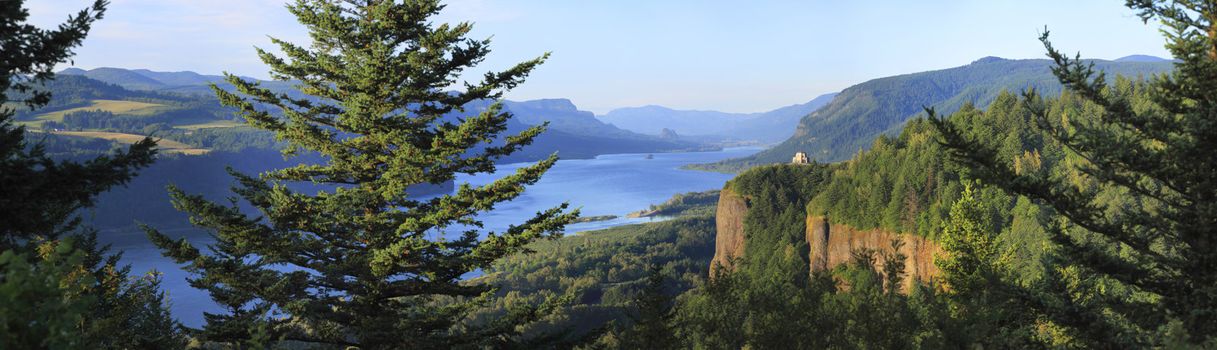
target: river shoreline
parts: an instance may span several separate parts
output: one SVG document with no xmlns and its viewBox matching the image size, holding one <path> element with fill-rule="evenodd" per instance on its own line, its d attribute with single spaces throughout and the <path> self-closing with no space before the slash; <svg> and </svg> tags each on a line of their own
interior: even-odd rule
<svg viewBox="0 0 1217 350">
<path fill-rule="evenodd" d="M 483 232 L 502 232 L 512 225 L 518 224 L 540 211 L 565 203 L 581 210 L 581 215 L 605 219 L 569 224 L 565 230 L 568 234 L 605 229 L 625 225 L 662 221 L 668 218 L 660 216 L 631 218 L 626 216 L 630 213 L 646 210 L 653 204 L 663 203 L 675 194 L 720 189 L 732 175 L 679 169 L 685 165 L 746 156 L 761 150 L 755 146 L 708 152 L 639 153 L 602 155 L 591 159 L 562 159 L 537 183 L 528 187 L 524 193 L 511 201 L 500 203 L 491 211 L 477 216 L 484 224 Z M 185 282 L 189 275 L 178 265 L 166 258 L 148 241 L 141 229 L 132 228 L 106 229 L 100 237 L 104 244 L 111 244 L 113 252 L 123 252 L 122 262 L 131 265 L 134 275 L 154 271 L 162 277 L 162 288 L 167 294 L 173 314 L 187 326 L 196 327 L 203 324 L 202 312 L 222 312 L 203 291 L 192 288 Z M 206 232 L 183 225 L 158 228 L 177 238 L 184 238 L 201 248 L 215 241 Z M 477 186 L 487 184 L 532 162 L 500 164 L 497 174 L 483 174 L 459 177 L 456 182 Z"/>
</svg>

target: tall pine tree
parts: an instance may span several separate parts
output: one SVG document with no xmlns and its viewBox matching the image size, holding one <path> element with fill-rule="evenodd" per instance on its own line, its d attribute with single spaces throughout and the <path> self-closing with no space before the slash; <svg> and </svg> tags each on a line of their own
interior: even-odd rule
<svg viewBox="0 0 1217 350">
<path fill-rule="evenodd" d="M 996 264 L 998 257 L 996 238 L 997 232 L 990 219 L 992 215 L 984 203 L 978 200 L 972 184 L 968 183 L 965 187 L 960 199 L 951 206 L 949 220 L 944 226 L 940 241 L 944 252 L 935 258 L 935 264 L 942 270 L 942 279 L 949 290 L 949 294 L 969 294 L 981 292 L 996 275 Z"/>
<path fill-rule="evenodd" d="M 578 215 L 563 203 L 499 232 L 487 232 L 477 215 L 519 195 L 557 162 L 556 154 L 483 186 L 460 185 L 454 194 L 428 198 L 409 197 L 413 185 L 453 182 L 457 175 L 495 172 L 495 161 L 531 143 L 546 127 L 538 125 L 518 134 L 503 136 L 510 116 L 497 102 L 480 113 L 467 113 L 462 106 L 478 100 L 498 100 L 545 59 L 545 55 L 502 71 L 486 73 L 478 83 L 458 82 L 463 72 L 481 62 L 489 52 L 489 40 L 469 40 L 470 23 L 434 25 L 430 20 L 444 8 L 437 0 L 298 0 L 287 7 L 309 31 L 313 43 L 307 47 L 272 38 L 285 57 L 259 49 L 258 54 L 276 79 L 298 81 L 298 89 L 309 98 L 293 98 L 228 75 L 238 94 L 212 87 L 223 104 L 236 107 L 251 126 L 271 131 L 289 146 L 284 154 L 315 153 L 325 158 L 320 164 L 304 164 L 252 176 L 233 173 L 239 183 L 234 192 L 259 211 L 257 215 L 243 213 L 236 204 L 215 203 L 171 187 L 174 206 L 192 215 L 192 223 L 213 232 L 216 240 L 208 253 L 149 228 L 150 239 L 193 274 L 192 285 L 208 291 L 228 312 L 205 315 L 207 323 L 200 335 L 207 341 L 244 343 L 258 333 L 264 338 L 375 349 L 402 348 L 446 348 L 472 345 L 500 347 L 512 342 L 518 320 L 535 316 L 536 310 L 521 310 L 494 324 L 467 324 L 464 317 L 473 307 L 491 297 L 491 287 L 461 278 L 505 255 L 523 251 L 528 242 L 557 235 Z M 294 182 L 331 186 L 311 194 L 291 189 Z"/>
<path fill-rule="evenodd" d="M 1068 228 L 1057 228 L 1050 235 L 1060 248 L 1063 261 L 1153 296 L 1161 301 L 1148 309 L 1134 303 L 1112 302 L 1107 309 L 1137 324 L 1150 327 L 1164 323 L 1156 308 L 1160 306 L 1168 317 L 1180 321 L 1195 343 L 1217 333 L 1217 187 L 1217 71 L 1217 1 L 1127 0 L 1127 5 L 1137 11 L 1145 21 L 1159 20 L 1164 24 L 1167 48 L 1177 60 L 1174 73 L 1154 77 L 1148 82 L 1152 106 L 1135 104 L 1130 97 L 1108 88 L 1106 77 L 1086 61 L 1066 56 L 1053 47 L 1045 34 L 1042 38 L 1050 58 L 1056 62 L 1053 72 L 1069 90 L 1100 107 L 1094 115 L 1070 116 L 1068 122 L 1048 112 L 1031 91 L 1025 104 L 1051 138 L 1087 161 L 1077 169 L 1099 184 L 1120 189 L 1140 205 L 1108 206 L 1093 188 L 1080 188 L 1063 179 L 1034 174 L 1021 174 L 981 140 L 972 139 L 944 119 L 932 118 L 957 160 L 973 169 L 976 176 L 1009 191 L 1039 200 L 1074 226 L 1094 235 L 1071 234 Z M 1056 321 L 1084 330 L 1092 320 L 1075 313 L 1059 312 Z M 1083 333 L 1102 345 L 1107 333 Z"/>
</svg>

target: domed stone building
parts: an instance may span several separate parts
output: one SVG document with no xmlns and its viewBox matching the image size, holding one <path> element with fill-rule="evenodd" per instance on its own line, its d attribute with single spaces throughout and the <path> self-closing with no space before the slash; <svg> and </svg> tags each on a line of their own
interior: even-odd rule
<svg viewBox="0 0 1217 350">
<path fill-rule="evenodd" d="M 794 156 L 791 163 L 794 164 L 808 164 L 810 163 L 809 159 L 805 153 L 803 152 L 797 152 Z"/>
</svg>

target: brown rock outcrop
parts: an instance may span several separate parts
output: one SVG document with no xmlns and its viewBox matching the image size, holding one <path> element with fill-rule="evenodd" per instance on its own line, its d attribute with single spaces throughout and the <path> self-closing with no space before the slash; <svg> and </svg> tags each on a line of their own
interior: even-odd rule
<svg viewBox="0 0 1217 350">
<path fill-rule="evenodd" d="M 744 220 L 748 210 L 748 203 L 745 198 L 735 193 L 730 188 L 725 188 L 721 191 L 716 211 L 716 235 L 715 254 L 711 263 L 710 272 L 712 276 L 719 266 L 728 269 L 732 268 L 731 264 L 732 260 L 737 259 L 743 256 L 745 243 Z"/>
<path fill-rule="evenodd" d="M 827 269 L 851 262 L 853 251 L 861 249 L 870 249 L 880 252 L 890 251 L 894 240 L 900 239 L 903 243 L 899 251 L 906 256 L 905 265 L 906 281 L 916 280 L 929 281 L 940 273 L 933 261 L 934 257 L 941 249 L 937 243 L 919 236 L 887 232 L 879 229 L 865 230 L 858 230 L 845 225 L 833 224 L 824 216 L 812 216 L 807 218 L 807 234 L 812 250 L 809 255 L 812 272 Z M 880 254 L 876 262 L 876 268 L 880 270 L 884 260 Z"/>
<path fill-rule="evenodd" d="M 811 272 L 826 270 L 837 264 L 829 264 L 828 254 L 822 254 L 829 250 L 830 234 L 830 225 L 826 217 L 822 216 L 808 216 L 806 224 L 806 239 L 809 244 L 810 250 L 809 256 L 810 268 Z"/>
</svg>

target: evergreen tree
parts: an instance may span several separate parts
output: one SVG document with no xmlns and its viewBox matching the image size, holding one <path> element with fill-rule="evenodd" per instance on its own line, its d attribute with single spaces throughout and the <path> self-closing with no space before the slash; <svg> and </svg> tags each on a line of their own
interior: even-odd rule
<svg viewBox="0 0 1217 350">
<path fill-rule="evenodd" d="M 983 290 L 995 277 L 995 267 L 998 256 L 997 245 L 995 241 L 996 230 L 990 219 L 991 215 L 988 208 L 976 198 L 972 185 L 968 184 L 959 200 L 951 207 L 948 221 L 939 240 L 944 254 L 935 257 L 935 263 L 942 272 L 942 279 L 950 294 L 963 295 L 975 293 Z"/>
<path fill-rule="evenodd" d="M 78 286 L 87 285 L 93 282 L 88 275 L 75 273 L 83 263 L 81 254 L 67 245 L 61 245 L 45 252 L 42 259 L 31 262 L 29 257 L 11 250 L 0 251 L 0 346 L 7 349 L 84 349 L 89 348 L 80 329 L 84 314 L 96 303 L 92 298 L 82 297 Z"/>
<path fill-rule="evenodd" d="M 1035 199 L 1089 234 L 1070 233 L 1070 228 L 1055 227 L 1049 235 L 1060 248 L 1061 260 L 1103 279 L 1111 279 L 1140 293 L 1148 293 L 1160 303 L 1112 301 L 1106 309 L 1144 328 L 1164 324 L 1159 307 L 1166 311 L 1165 316 L 1180 321 L 1194 343 L 1217 333 L 1217 220 L 1217 140 L 1217 2 L 1202 1 L 1127 0 L 1127 6 L 1138 11 L 1143 20 L 1159 19 L 1166 27 L 1167 47 L 1178 61 L 1174 73 L 1153 77 L 1147 84 L 1152 105 L 1135 103 L 1129 94 L 1108 87 L 1105 75 L 1094 70 L 1091 63 L 1059 53 L 1050 43 L 1046 32 L 1041 39 L 1055 65 L 1053 72 L 1069 90 L 1099 107 L 1086 116 L 1051 115 L 1032 90 L 1023 102 L 1049 137 L 1086 160 L 1077 169 L 1098 185 L 1119 189 L 1132 198 L 1135 205 L 1110 206 L 1100 199 L 1095 186 L 1078 186 L 1058 177 L 1021 173 L 982 141 L 971 137 L 943 119 L 931 118 L 958 161 L 973 169 L 974 175 L 1011 192 Z M 1054 318 L 1065 325 L 1086 330 L 1095 319 L 1061 311 Z M 1104 345 L 1111 333 L 1084 332 L 1078 335 Z"/>
<path fill-rule="evenodd" d="M 0 251 L 0 348 L 27 349 L 165 349 L 185 348 L 187 341 L 180 324 L 170 316 L 164 293 L 159 290 L 160 278 L 155 272 L 139 278 L 130 278 L 130 268 L 118 265 L 120 254 L 109 255 L 104 247 L 99 248 L 92 233 L 71 235 L 54 241 L 42 241 L 33 252 Z"/>
<path fill-rule="evenodd" d="M 634 299 L 635 314 L 631 315 L 634 325 L 621 336 L 621 348 L 632 349 L 677 349 L 679 344 L 669 324 L 673 317 L 673 298 L 665 291 L 666 279 L 659 264 L 651 265 L 646 280 L 646 285 L 640 294 Z"/>
<path fill-rule="evenodd" d="M 47 105 L 52 95 L 41 87 L 53 78 L 52 69 L 72 56 L 71 49 L 81 43 L 94 21 L 102 18 L 107 2 L 99 0 L 54 30 L 45 30 L 25 23 L 29 15 L 22 0 L 0 2 L 0 104 L 0 173 L 0 229 L 0 348 L 28 349 L 181 348 L 186 344 L 177 322 L 170 318 L 157 277 L 129 278 L 129 268 L 118 265 L 120 257 L 97 245 L 95 232 L 82 228 L 77 214 L 80 209 L 91 206 L 99 193 L 130 180 L 137 169 L 145 167 L 153 161 L 155 143 L 150 139 L 137 142 L 125 151 L 80 163 L 54 160 L 46 154 L 41 143 L 31 144 L 26 141 L 26 129 L 12 125 L 16 110 L 11 103 L 33 109 Z"/>
<path fill-rule="evenodd" d="M 545 57 L 529 60 L 504 71 L 487 73 L 479 83 L 458 83 L 462 73 L 484 60 L 490 41 L 467 39 L 470 23 L 433 25 L 430 20 L 444 7 L 435 0 L 377 1 L 299 0 L 286 6 L 311 33 L 312 46 L 304 47 L 272 38 L 287 58 L 261 50 L 257 51 L 276 79 L 299 81 L 298 89 L 311 98 L 293 99 L 228 74 L 237 94 L 212 87 L 223 104 L 236 107 L 251 126 L 271 131 L 289 146 L 286 155 L 309 151 L 325 158 L 321 164 L 304 164 L 252 176 L 233 173 L 239 183 L 234 192 L 259 211 L 257 216 L 244 214 L 236 204 L 215 203 L 171 187 L 174 206 L 192 215 L 192 223 L 213 232 L 216 240 L 208 253 L 149 228 L 151 240 L 197 277 L 190 280 L 228 310 L 224 314 L 205 314 L 207 323 L 200 335 L 204 340 L 234 343 L 247 341 L 257 329 L 270 339 L 375 349 L 479 346 L 502 347 L 519 340 L 514 331 L 521 321 L 538 316 L 539 309 L 519 310 L 492 324 L 471 324 L 465 319 L 470 310 L 493 296 L 491 287 L 461 278 L 507 254 L 524 251 L 526 243 L 556 235 L 579 214 L 562 203 L 501 232 L 485 232 L 477 215 L 518 196 L 526 186 L 535 183 L 557 161 L 556 154 L 483 186 L 461 185 L 454 194 L 422 199 L 409 197 L 413 185 L 445 183 L 460 174 L 493 173 L 497 160 L 529 144 L 546 127 L 540 126 L 503 137 L 510 116 L 497 102 L 481 113 L 465 116 L 463 106 L 478 100 L 498 100 L 504 92 L 518 85 Z M 306 182 L 331 186 L 311 194 L 295 190 L 289 184 Z"/>
<path fill-rule="evenodd" d="M 939 239 L 943 252 L 935 257 L 935 263 L 941 270 L 941 281 L 944 288 L 945 309 L 950 315 L 956 342 L 988 348 L 1021 348 L 1052 347 L 1051 340 L 1042 340 L 1036 337 L 1034 327 L 1036 320 L 1023 310 L 1024 306 L 1017 304 L 1017 296 L 1022 290 L 1017 285 L 1007 285 L 1005 278 L 1010 277 L 1008 273 L 1007 258 L 1000 250 L 997 238 L 999 231 L 993 220 L 994 209 L 986 202 L 978 198 L 979 194 L 972 183 L 965 182 L 963 192 L 950 208 L 949 215 Z"/>
<path fill-rule="evenodd" d="M 756 312 L 759 307 L 747 298 L 764 290 L 751 289 L 750 276 L 745 276 L 746 272 L 739 268 L 716 270 L 714 277 L 681 296 L 676 316 L 677 334 L 686 348 L 707 349 L 740 349 L 748 346 L 753 328 L 742 326 L 749 321 L 750 312 Z M 802 299 L 791 299 L 795 301 Z"/>
</svg>

